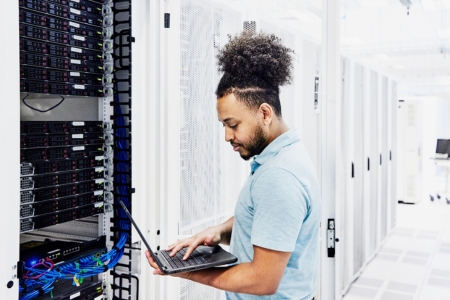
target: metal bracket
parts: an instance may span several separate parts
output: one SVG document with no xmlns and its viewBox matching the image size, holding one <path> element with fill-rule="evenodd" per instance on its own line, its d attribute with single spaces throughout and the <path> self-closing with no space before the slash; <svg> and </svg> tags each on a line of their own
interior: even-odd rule
<svg viewBox="0 0 450 300">
<path fill-rule="evenodd" d="M 314 108 L 316 111 L 319 107 L 319 78 L 317 75 L 315 78 L 314 95 Z"/>
<path fill-rule="evenodd" d="M 17 269 L 17 278 L 22 279 L 24 275 L 24 262 L 22 261 L 18 261 L 16 265 L 13 267 Z"/>
<path fill-rule="evenodd" d="M 328 253 L 328 257 L 335 257 L 335 223 L 334 219 L 328 219 L 327 236 L 327 243 Z"/>
<path fill-rule="evenodd" d="M 164 13 L 164 28 L 170 28 L 170 13 Z"/>
</svg>

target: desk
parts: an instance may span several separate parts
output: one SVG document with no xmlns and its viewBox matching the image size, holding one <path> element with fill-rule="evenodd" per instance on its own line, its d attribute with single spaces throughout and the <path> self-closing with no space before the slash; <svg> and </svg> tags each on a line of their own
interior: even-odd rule
<svg viewBox="0 0 450 300">
<path fill-rule="evenodd" d="M 450 159 L 431 159 L 433 160 L 435 165 L 445 167 L 446 172 L 445 185 L 445 189 L 444 194 L 446 194 L 447 196 L 448 191 L 448 187 L 450 168 Z M 448 204 L 450 204 L 450 197 L 446 196 L 447 205 Z M 430 196 L 430 200 L 434 202 L 434 198 L 431 194 Z M 441 198 L 438 192 L 437 194 L 437 198 L 439 199 Z"/>
</svg>

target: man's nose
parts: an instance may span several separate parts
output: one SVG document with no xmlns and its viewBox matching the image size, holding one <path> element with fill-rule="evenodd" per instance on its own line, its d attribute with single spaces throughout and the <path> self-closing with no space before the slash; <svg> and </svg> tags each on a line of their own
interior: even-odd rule
<svg viewBox="0 0 450 300">
<path fill-rule="evenodd" d="M 233 140 L 234 134 L 233 136 L 233 132 L 229 127 L 228 129 L 225 125 L 225 141 L 228 142 L 232 140 Z"/>
</svg>

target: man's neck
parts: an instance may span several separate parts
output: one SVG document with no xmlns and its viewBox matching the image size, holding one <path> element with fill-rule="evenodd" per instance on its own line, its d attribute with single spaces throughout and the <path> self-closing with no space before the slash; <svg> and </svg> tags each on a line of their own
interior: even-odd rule
<svg viewBox="0 0 450 300">
<path fill-rule="evenodd" d="M 268 140 L 268 144 L 269 144 L 274 140 L 286 132 L 290 129 L 282 119 L 278 120 L 273 124 L 272 132 L 269 136 Z"/>
</svg>

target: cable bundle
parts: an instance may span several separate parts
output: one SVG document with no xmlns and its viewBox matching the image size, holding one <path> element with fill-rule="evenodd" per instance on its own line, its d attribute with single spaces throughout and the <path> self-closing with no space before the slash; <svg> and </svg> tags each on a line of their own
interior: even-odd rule
<svg viewBox="0 0 450 300">
<path fill-rule="evenodd" d="M 115 173 L 114 178 L 117 188 L 116 199 L 117 203 L 120 199 L 128 207 L 130 207 L 129 192 L 128 187 L 130 183 L 127 173 L 130 169 L 129 155 L 127 147 L 127 139 L 128 139 L 125 120 L 120 103 L 120 99 L 116 93 L 114 101 L 116 105 L 114 111 L 116 116 L 115 139 L 116 143 L 115 156 Z M 131 225 L 125 213 L 122 209 L 119 209 L 117 213 L 118 219 L 117 225 L 121 233 L 124 231 L 129 232 L 131 228 Z M 117 84 L 115 88 L 117 89 Z"/>
<path fill-rule="evenodd" d="M 123 255 L 126 242 L 128 238 L 128 234 L 121 234 L 120 238 L 112 250 L 98 257 L 92 255 L 84 257 L 75 262 L 72 262 L 55 266 L 52 261 L 48 259 L 44 262 L 37 263 L 31 267 L 24 267 L 27 272 L 19 287 L 19 292 L 25 294 L 20 296 L 20 300 L 26 300 L 33 299 L 39 296 L 52 291 L 54 283 L 58 280 L 73 280 L 73 284 L 78 286 L 82 284 L 84 278 L 95 276 L 113 268 L 119 261 Z M 43 266 L 47 269 L 38 268 Z M 26 293 L 29 290 L 33 291 Z"/>
<path fill-rule="evenodd" d="M 47 259 L 46 261 L 37 263 L 30 268 L 28 267 L 25 268 L 27 271 L 19 287 L 19 292 L 22 293 L 28 290 L 32 291 L 20 297 L 21 300 L 25 300 L 32 299 L 49 292 L 53 291 L 53 285 L 57 278 L 63 276 L 57 272 L 53 271 L 54 264 L 51 260 Z M 39 267 L 44 267 L 44 269 L 40 269 Z"/>
</svg>

